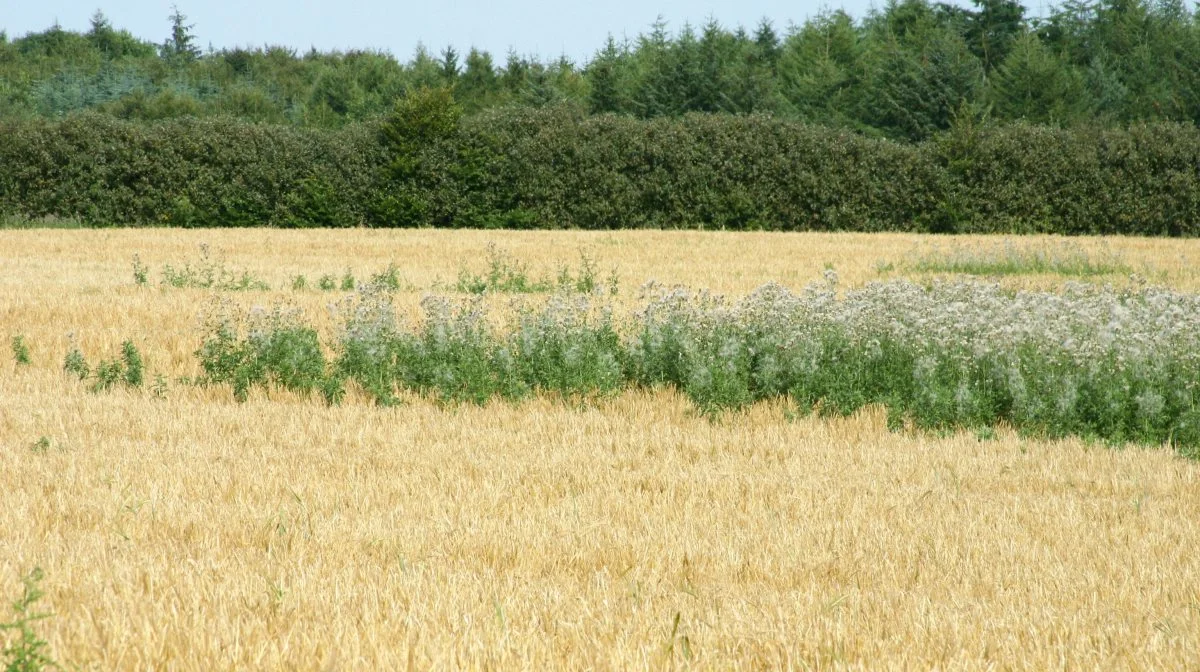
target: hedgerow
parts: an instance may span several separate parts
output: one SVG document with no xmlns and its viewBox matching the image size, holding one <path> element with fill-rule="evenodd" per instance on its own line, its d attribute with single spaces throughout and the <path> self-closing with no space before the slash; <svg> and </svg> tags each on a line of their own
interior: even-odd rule
<svg viewBox="0 0 1200 672">
<path fill-rule="evenodd" d="M 701 114 L 643 120 L 611 115 L 588 115 L 570 106 L 500 109 L 462 117 L 449 96 L 413 95 L 403 99 L 390 118 L 334 130 L 303 129 L 216 118 L 130 123 L 90 113 L 55 121 L 0 121 L 0 219 L 76 218 L 92 225 L 173 226 L 580 228 L 671 228 L 1105 234 L 1192 236 L 1200 221 L 1200 129 L 1188 124 L 1152 123 L 1121 129 L 1062 129 L 1024 124 L 961 126 L 916 145 L 765 116 Z"/>
</svg>

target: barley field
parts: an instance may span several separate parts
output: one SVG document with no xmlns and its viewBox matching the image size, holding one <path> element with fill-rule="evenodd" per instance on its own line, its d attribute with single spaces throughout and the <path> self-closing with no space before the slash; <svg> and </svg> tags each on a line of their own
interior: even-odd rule
<svg viewBox="0 0 1200 672">
<path fill-rule="evenodd" d="M 798 291 L 833 270 L 842 292 L 882 280 L 989 271 L 1004 290 L 1052 290 L 1070 282 L 1162 285 L 1186 297 L 1200 289 L 1200 242 L 1179 240 L 929 237 L 906 235 L 629 232 L 33 230 L 0 233 L 0 624 L 21 622 L 22 580 L 38 567 L 42 594 L 26 613 L 49 615 L 23 624 L 65 670 L 362 669 L 1198 669 L 1200 659 L 1200 464 L 1165 445 L 1111 445 L 1083 437 L 1037 438 L 1006 427 L 957 431 L 890 430 L 887 410 L 870 405 L 843 417 L 805 414 L 786 399 L 769 399 L 710 416 L 670 386 L 577 397 L 534 394 L 516 402 L 448 403 L 408 391 L 392 406 L 377 405 L 351 384 L 339 405 L 285 389 L 254 389 L 239 403 L 226 385 L 195 386 L 207 315 L 222 301 L 244 309 L 286 303 L 330 343 L 345 278 L 391 274 L 396 311 L 415 316 L 426 293 L 455 294 L 498 258 L 536 281 L 581 273 L 585 256 L 619 312 L 638 308 L 644 281 L 687 285 L 741 298 L 770 281 Z M 98 390 L 63 369 L 73 347 L 92 363 L 117 356 L 128 339 L 144 357 L 145 383 Z M 240 290 L 171 286 L 186 269 L 218 268 Z M 21 627 L 0 632 L 12 660 Z M 503 310 L 509 295 L 484 296 Z"/>
</svg>

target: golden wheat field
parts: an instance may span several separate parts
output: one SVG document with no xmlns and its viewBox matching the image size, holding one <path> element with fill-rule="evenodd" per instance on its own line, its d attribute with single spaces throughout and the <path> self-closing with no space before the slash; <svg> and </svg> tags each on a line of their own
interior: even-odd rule
<svg viewBox="0 0 1200 672">
<path fill-rule="evenodd" d="M 794 418 L 780 405 L 761 405 L 709 421 L 673 392 L 629 392 L 580 404 L 552 400 L 448 406 L 413 398 L 392 409 L 350 397 L 339 407 L 278 392 L 235 403 L 227 389 L 183 386 L 93 393 L 61 370 L 70 343 L 94 358 L 115 352 L 127 337 L 139 343 L 151 374 L 194 376 L 199 314 L 212 299 L 210 291 L 159 287 L 159 269 L 209 255 L 267 282 L 274 290 L 222 294 L 243 306 L 287 299 L 320 323 L 338 293 L 290 289 L 295 275 L 371 274 L 394 262 L 404 285 L 394 301 L 415 308 L 422 294 L 451 286 L 462 267 L 480 269 L 492 242 L 540 276 L 589 254 L 603 275 L 616 273 L 620 303 L 635 304 L 638 286 L 649 278 L 740 295 L 771 279 L 798 288 L 834 267 L 844 287 L 900 275 L 921 250 L 994 245 L 998 239 L 834 234 L 495 232 L 33 230 L 0 235 L 0 623 L 34 566 L 45 572 L 34 630 L 65 670 L 650 669 L 1200 669 L 1200 466 L 1165 449 L 1113 450 L 1075 440 L 1037 442 L 1000 429 L 994 439 L 889 431 L 878 408 L 844 419 Z M 1200 241 L 1085 239 L 1070 244 L 1114 255 L 1152 282 L 1200 290 Z M 7 342 L 20 334 L 31 363 L 18 366 Z M 148 287 L 134 284 L 133 255 L 150 269 Z M 1005 283 L 1047 285 L 1062 279 L 1029 275 Z"/>
</svg>

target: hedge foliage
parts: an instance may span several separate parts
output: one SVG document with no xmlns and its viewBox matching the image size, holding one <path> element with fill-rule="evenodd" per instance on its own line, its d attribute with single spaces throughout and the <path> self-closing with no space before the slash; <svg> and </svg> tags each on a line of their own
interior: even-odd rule
<svg viewBox="0 0 1200 672">
<path fill-rule="evenodd" d="M 646 120 L 610 115 L 586 115 L 574 107 L 500 109 L 466 117 L 437 109 L 437 97 L 409 96 L 410 105 L 385 120 L 333 130 L 304 129 L 218 118 L 133 123 L 88 113 L 64 121 L 0 121 L 0 216 L 78 218 L 92 225 L 145 226 L 401 226 L 606 229 L 647 227 L 800 230 L 1085 233 L 1195 236 L 1200 218 L 1200 130 L 1190 124 L 1144 123 L 1124 129 L 1066 129 L 1029 125 L 960 125 L 923 143 L 910 144 L 769 117 L 700 114 Z M 430 135 L 424 115 L 438 115 L 439 131 Z"/>
<path fill-rule="evenodd" d="M 182 226 L 186 227 L 293 226 L 352 226 L 366 223 L 363 204 L 372 200 L 383 152 L 371 128 L 354 127 L 335 133 L 248 122 L 227 118 L 189 118 L 153 123 L 123 121 L 88 112 L 59 122 L 17 121 L 0 123 L 0 213 L 28 217 L 72 217 L 100 226 Z"/>
</svg>

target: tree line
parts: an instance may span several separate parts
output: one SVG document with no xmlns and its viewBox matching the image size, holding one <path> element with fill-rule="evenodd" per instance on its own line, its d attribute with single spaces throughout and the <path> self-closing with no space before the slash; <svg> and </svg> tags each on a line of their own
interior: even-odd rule
<svg viewBox="0 0 1200 672">
<path fill-rule="evenodd" d="M 956 125 L 1019 121 L 1057 127 L 1121 127 L 1140 122 L 1200 122 L 1200 18 L 1180 0 L 1068 0 L 1036 18 L 1016 0 L 972 0 L 970 8 L 919 0 L 893 0 L 857 19 L 841 11 L 828 11 L 782 29 L 765 20 L 752 29 L 725 27 L 714 21 L 675 28 L 660 20 L 632 40 L 608 39 L 585 64 L 510 52 L 501 59 L 475 48 L 462 55 L 451 46 L 434 53 L 420 45 L 406 62 L 379 51 L 300 52 L 288 47 L 201 49 L 201 36 L 178 8 L 169 16 L 166 39 L 156 44 L 117 28 L 98 10 L 85 33 L 56 27 L 13 39 L 0 31 L 0 119 L 58 119 L 85 110 L 133 121 L 214 116 L 315 128 L 335 128 L 388 115 L 398 99 L 424 89 L 446 89 L 467 115 L 502 107 L 571 107 L 580 111 L 649 119 L 699 113 L 763 114 L 900 140 L 924 141 Z"/>
</svg>

